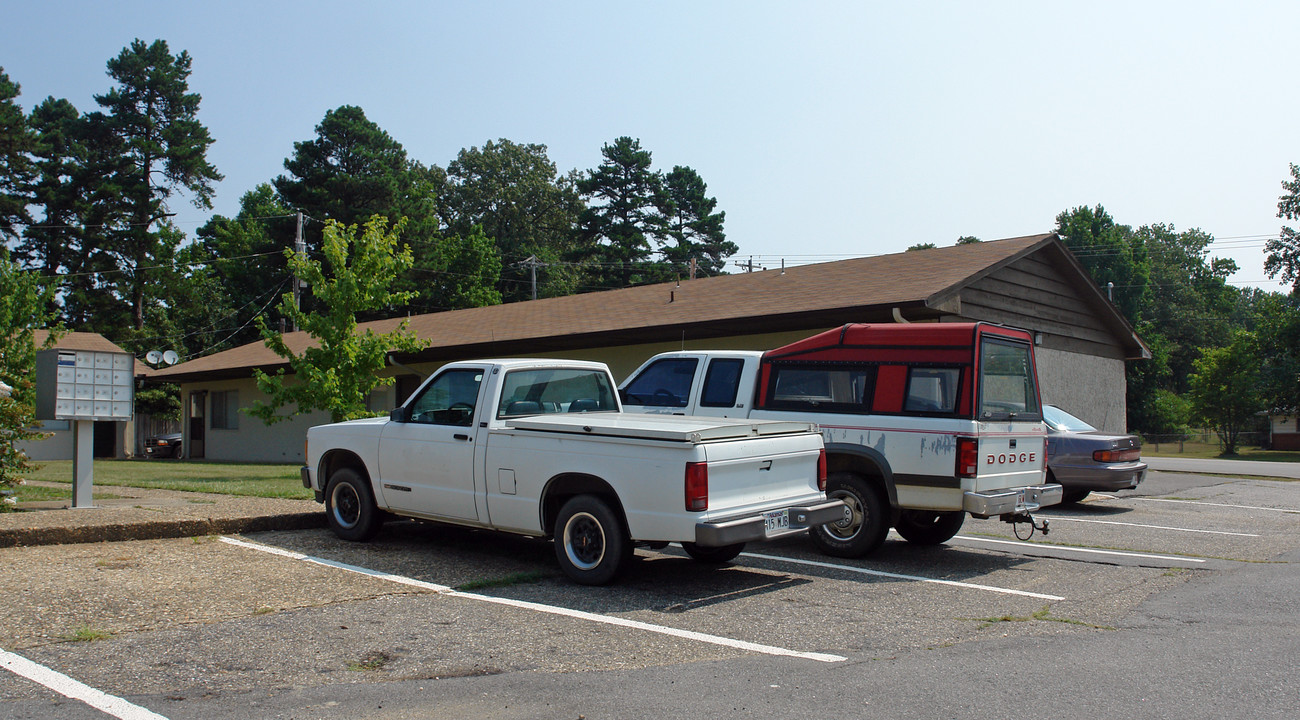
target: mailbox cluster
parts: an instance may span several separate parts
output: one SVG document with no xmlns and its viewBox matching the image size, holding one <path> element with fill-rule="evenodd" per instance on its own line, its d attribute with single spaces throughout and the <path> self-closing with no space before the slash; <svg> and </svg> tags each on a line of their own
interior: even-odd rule
<svg viewBox="0 0 1300 720">
<path fill-rule="evenodd" d="M 73 350 L 44 350 L 37 353 L 37 418 L 43 420 L 131 420 L 133 411 L 134 365 L 132 354 L 127 353 Z"/>
</svg>

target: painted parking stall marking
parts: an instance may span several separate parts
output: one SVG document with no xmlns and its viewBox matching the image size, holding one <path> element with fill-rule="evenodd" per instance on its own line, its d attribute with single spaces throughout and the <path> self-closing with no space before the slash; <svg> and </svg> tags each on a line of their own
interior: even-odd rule
<svg viewBox="0 0 1300 720">
<path fill-rule="evenodd" d="M 125 720 L 167 720 L 167 718 L 119 697 L 108 694 L 84 684 L 77 680 L 13 653 L 0 649 L 0 667 L 43 686 L 61 695 L 84 703 L 111 716 Z"/>
<path fill-rule="evenodd" d="M 846 657 L 830 654 L 805 652 L 621 618 L 526 601 L 515 600 L 459 591 L 446 586 L 299 553 L 230 537 L 224 536 L 220 540 L 232 545 L 257 551 L 420 588 L 447 596 L 485 602 L 588 621 L 657 633 L 695 641 L 764 654 L 797 658 L 829 663 L 846 661 Z"/>
<path fill-rule="evenodd" d="M 1261 537 L 1257 534 L 1225 531 L 1209 530 L 1156 525 L 1080 518 L 1056 515 L 1046 515 L 1040 514 L 1039 517 L 1047 517 L 1054 521 L 1076 522 L 1134 527 L 1182 532 L 1211 534 L 1244 537 Z"/>
<path fill-rule="evenodd" d="M 740 556 L 752 558 L 835 570 L 873 576 L 927 583 L 939 584 L 977 590 L 1055 601 L 1066 600 L 1061 596 L 1053 595 L 980 584 L 901 574 L 875 570 L 848 565 L 746 552 Z"/>
<path fill-rule="evenodd" d="M 1198 558 L 1183 557 L 1121 551 L 1105 550 L 1039 543 L 1021 542 L 959 535 L 954 538 L 973 543 L 983 543 L 1015 546 L 1038 551 L 1048 550 L 1144 559 L 1159 560 L 1178 563 L 1187 563 L 1204 564 L 1206 560 Z"/>
</svg>

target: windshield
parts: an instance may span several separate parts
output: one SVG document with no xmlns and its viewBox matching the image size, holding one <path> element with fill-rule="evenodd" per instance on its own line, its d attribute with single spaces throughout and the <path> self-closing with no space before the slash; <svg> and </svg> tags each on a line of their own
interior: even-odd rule
<svg viewBox="0 0 1300 720">
<path fill-rule="evenodd" d="M 1046 405 L 1043 409 L 1045 421 L 1052 431 L 1085 432 L 1094 432 L 1096 428 L 1066 412 L 1054 406 Z"/>
<path fill-rule="evenodd" d="M 1037 395 L 1035 377 L 1030 347 L 1026 344 L 986 336 L 981 340 L 980 361 L 980 401 L 979 420 L 1005 420 L 1009 419 L 1038 420 L 1042 413 Z"/>
</svg>

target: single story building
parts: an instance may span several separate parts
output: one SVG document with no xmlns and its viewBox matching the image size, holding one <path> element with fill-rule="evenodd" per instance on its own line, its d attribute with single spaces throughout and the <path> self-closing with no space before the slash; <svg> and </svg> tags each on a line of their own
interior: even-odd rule
<svg viewBox="0 0 1300 720">
<path fill-rule="evenodd" d="M 649 356 L 667 350 L 700 348 L 770 349 L 849 322 L 993 322 L 1034 332 L 1042 397 L 1105 430 L 1125 430 L 1125 361 L 1150 358 L 1150 351 L 1056 235 L 1043 234 L 995 241 L 669 283 L 370 322 L 361 326 L 382 334 L 403 322 L 430 345 L 418 353 L 391 356 L 385 372 L 396 382 L 371 396 L 371 409 L 380 414 L 400 403 L 426 375 L 450 360 L 491 357 L 563 357 L 604 361 L 620 381 Z M 329 421 L 326 413 L 311 412 L 268 426 L 242 411 L 261 395 L 251 376 L 254 368 L 270 373 L 289 366 L 260 341 L 152 372 L 149 380 L 179 383 L 187 419 L 183 423 L 186 457 L 265 462 L 301 462 L 306 428 Z M 285 334 L 286 345 L 298 353 L 314 341 L 303 332 Z"/>
<path fill-rule="evenodd" d="M 1278 414 L 1269 415 L 1270 434 L 1270 447 L 1274 450 L 1286 450 L 1293 451 L 1300 450 L 1300 417 L 1294 415 Z"/>
</svg>

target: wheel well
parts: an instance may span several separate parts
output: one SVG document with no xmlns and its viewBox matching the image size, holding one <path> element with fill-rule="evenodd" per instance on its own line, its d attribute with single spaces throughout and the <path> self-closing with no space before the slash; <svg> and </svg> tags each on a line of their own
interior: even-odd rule
<svg viewBox="0 0 1300 720">
<path fill-rule="evenodd" d="M 828 449 L 827 461 L 829 473 L 842 472 L 849 472 L 860 476 L 872 483 L 883 487 L 891 507 L 898 508 L 897 492 L 892 481 L 892 474 L 875 459 L 869 456 L 855 452 L 836 451 Z"/>
<path fill-rule="evenodd" d="M 322 492 L 327 487 L 330 478 L 335 471 L 344 468 L 351 468 L 360 474 L 368 482 L 372 481 L 363 461 L 356 454 L 346 450 L 331 450 L 320 458 L 318 470 Z"/>
<path fill-rule="evenodd" d="M 618 517 L 625 531 L 629 529 L 624 510 L 617 494 L 609 484 L 601 478 L 589 475 L 573 474 L 556 476 L 549 481 L 542 497 L 541 507 L 543 532 L 549 536 L 554 534 L 555 522 L 561 508 L 569 499 L 577 495 L 590 494 L 599 497 L 609 504 L 610 508 Z"/>
</svg>

